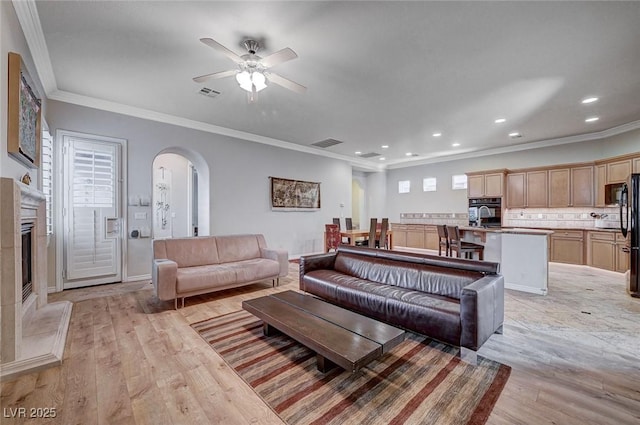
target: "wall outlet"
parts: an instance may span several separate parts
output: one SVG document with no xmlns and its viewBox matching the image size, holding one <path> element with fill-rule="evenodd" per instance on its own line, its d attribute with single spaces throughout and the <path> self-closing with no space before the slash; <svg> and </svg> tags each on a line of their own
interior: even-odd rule
<svg viewBox="0 0 640 425">
<path fill-rule="evenodd" d="M 538 219 L 542 219 L 543 218 L 543 214 L 541 213 L 538 214 Z"/>
</svg>

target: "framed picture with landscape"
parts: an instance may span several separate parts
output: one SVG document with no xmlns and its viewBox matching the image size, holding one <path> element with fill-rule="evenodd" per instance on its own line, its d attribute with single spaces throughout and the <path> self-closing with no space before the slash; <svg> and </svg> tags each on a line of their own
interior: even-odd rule
<svg viewBox="0 0 640 425">
<path fill-rule="evenodd" d="M 270 177 L 271 185 L 271 204 L 272 210 L 295 211 L 308 211 L 320 209 L 320 183 L 287 179 L 282 178 Z"/>
<path fill-rule="evenodd" d="M 36 94 L 33 82 L 19 54 L 10 52 L 8 63 L 8 96 L 7 119 L 7 150 L 10 155 L 25 165 L 31 168 L 38 168 L 40 160 L 41 138 L 41 101 Z"/>
</svg>

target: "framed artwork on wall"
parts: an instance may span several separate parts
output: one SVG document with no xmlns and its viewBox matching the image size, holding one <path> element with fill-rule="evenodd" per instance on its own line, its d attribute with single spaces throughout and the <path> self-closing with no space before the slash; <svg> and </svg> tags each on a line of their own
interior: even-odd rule
<svg viewBox="0 0 640 425">
<path fill-rule="evenodd" d="M 320 183 L 270 177 L 271 183 L 271 204 L 272 210 L 289 211 L 307 211 L 320 209 Z"/>
<path fill-rule="evenodd" d="M 10 155 L 28 167 L 33 168 L 38 168 L 40 161 L 41 137 L 41 101 L 36 94 L 33 82 L 19 54 L 10 51 L 8 61 L 8 96 L 7 119 L 7 150 Z"/>
</svg>

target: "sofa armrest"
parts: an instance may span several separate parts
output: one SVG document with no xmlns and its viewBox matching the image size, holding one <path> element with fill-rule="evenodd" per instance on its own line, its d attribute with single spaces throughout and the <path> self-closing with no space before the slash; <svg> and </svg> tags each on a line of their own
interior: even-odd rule
<svg viewBox="0 0 640 425">
<path fill-rule="evenodd" d="M 264 258 L 274 260 L 279 263 L 280 271 L 278 277 L 285 277 L 288 273 L 288 251 L 284 250 L 261 248 L 261 257 Z"/>
<path fill-rule="evenodd" d="M 333 270 L 337 252 L 331 252 L 333 253 L 328 253 L 305 256 L 300 257 L 299 262 L 299 288 L 304 291 L 304 280 L 303 278 L 305 274 L 315 270 Z"/>
<path fill-rule="evenodd" d="M 152 266 L 152 279 L 156 295 L 161 300 L 174 300 L 176 297 L 176 285 L 177 271 L 178 267 L 176 262 L 166 259 L 154 259 Z"/>
<path fill-rule="evenodd" d="M 460 346 L 474 350 L 478 350 L 485 341 L 502 326 L 504 319 L 504 277 L 500 275 L 488 275 L 470 284 L 463 288 L 460 301 L 461 327 L 462 328 Z"/>
</svg>

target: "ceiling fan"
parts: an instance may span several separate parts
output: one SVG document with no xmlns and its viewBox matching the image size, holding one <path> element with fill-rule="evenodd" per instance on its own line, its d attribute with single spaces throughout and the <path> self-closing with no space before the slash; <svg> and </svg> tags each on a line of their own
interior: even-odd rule
<svg viewBox="0 0 640 425">
<path fill-rule="evenodd" d="M 244 45 L 248 52 L 244 55 L 240 56 L 211 38 L 202 38 L 200 41 L 210 47 L 224 54 L 238 65 L 237 69 L 212 73 L 192 78 L 195 82 L 199 83 L 207 81 L 211 79 L 216 79 L 235 76 L 237 81 L 241 88 L 249 92 L 249 100 L 254 102 L 256 93 L 267 87 L 266 86 L 267 82 L 271 82 L 298 93 L 305 93 L 306 87 L 279 75 L 269 69 L 274 66 L 298 57 L 296 53 L 290 48 L 285 48 L 274 53 L 264 58 L 259 57 L 256 53 L 260 48 L 260 42 L 250 39 L 244 41 Z"/>
</svg>

